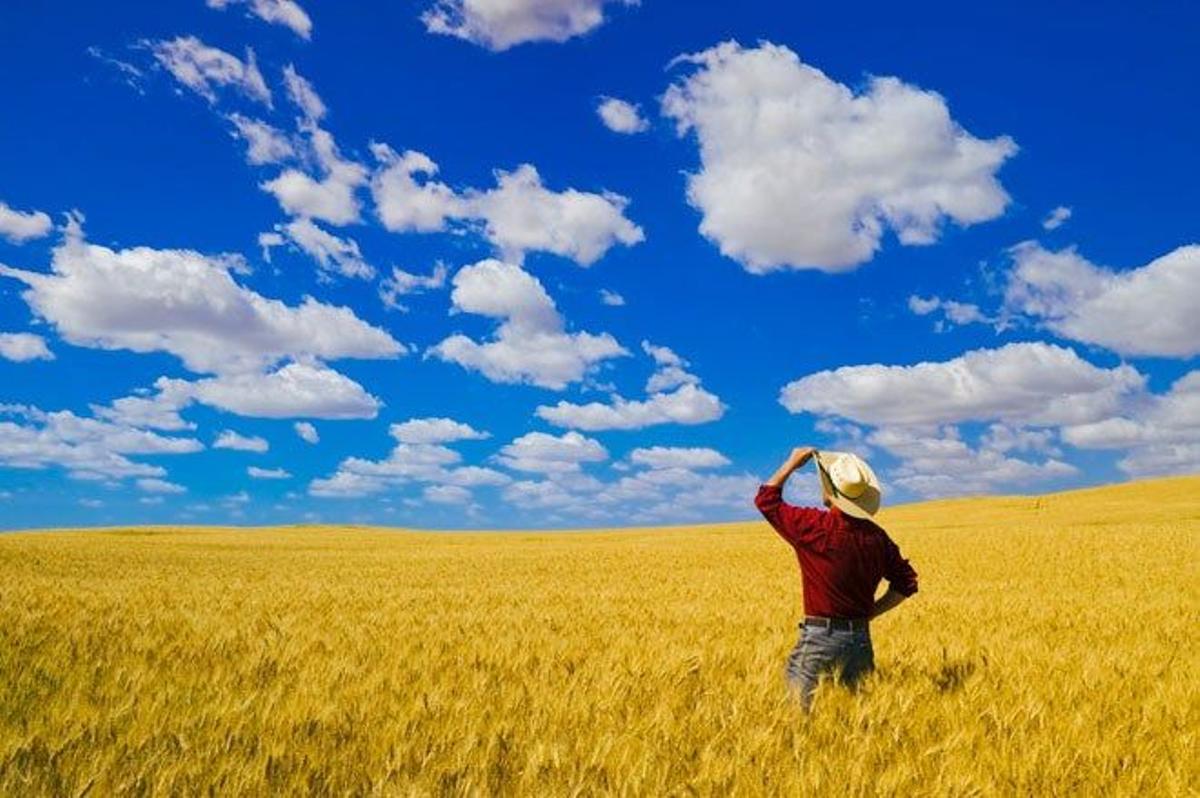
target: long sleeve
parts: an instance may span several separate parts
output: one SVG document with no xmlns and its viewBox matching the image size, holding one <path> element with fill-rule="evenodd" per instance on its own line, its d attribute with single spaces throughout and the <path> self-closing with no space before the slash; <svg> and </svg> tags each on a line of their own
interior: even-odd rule
<svg viewBox="0 0 1200 798">
<path fill-rule="evenodd" d="M 916 593 L 918 589 L 918 575 L 907 559 L 903 558 L 898 546 L 888 538 L 887 547 L 885 576 L 891 588 L 905 596 L 910 596 Z"/>
<path fill-rule="evenodd" d="M 781 487 L 764 484 L 759 487 L 755 500 L 755 505 L 780 536 L 794 547 L 811 545 L 819 535 L 820 512 L 814 508 L 804 508 L 795 506 L 783 501 Z"/>
</svg>

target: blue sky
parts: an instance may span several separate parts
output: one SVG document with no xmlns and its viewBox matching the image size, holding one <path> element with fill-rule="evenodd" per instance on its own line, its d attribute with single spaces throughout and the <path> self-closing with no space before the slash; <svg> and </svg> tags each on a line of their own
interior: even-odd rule
<svg viewBox="0 0 1200 798">
<path fill-rule="evenodd" d="M 9 78 L 0 147 L 0 525 L 5 528 L 128 523 L 370 523 L 437 528 L 625 525 L 751 518 L 753 488 L 795 444 L 859 451 L 877 468 L 889 502 L 978 493 L 1037 492 L 1200 469 L 1200 249 L 1197 245 L 1200 14 L 1189 4 L 1010 4 L 988 11 L 944 3 L 857 9 L 758 2 L 673 4 L 564 0 L 344 4 L 309 0 L 183 0 L 167 3 L 21 5 L 2 12 L 0 67 Z M 796 502 L 815 498 L 810 474 L 790 489 Z"/>
</svg>

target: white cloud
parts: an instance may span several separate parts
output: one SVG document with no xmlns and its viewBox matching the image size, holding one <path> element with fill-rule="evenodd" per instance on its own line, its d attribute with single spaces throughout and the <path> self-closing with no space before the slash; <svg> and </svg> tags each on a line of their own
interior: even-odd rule
<svg viewBox="0 0 1200 798">
<path fill-rule="evenodd" d="M 297 72 L 294 66 L 290 64 L 283 69 L 285 87 L 290 101 L 301 110 L 307 122 L 313 124 L 318 122 L 327 114 L 327 108 L 311 83 Z"/>
<path fill-rule="evenodd" d="M 424 488 L 423 495 L 426 500 L 434 503 L 456 505 L 470 503 L 472 497 L 471 491 L 466 488 L 454 485 L 429 485 Z"/>
<path fill-rule="evenodd" d="M 609 454 L 600 443 L 577 432 L 571 431 L 558 436 L 540 432 L 531 432 L 514 440 L 502 449 L 497 460 L 510 468 L 522 471 L 549 474 L 580 471 L 581 464 L 606 460 Z"/>
<path fill-rule="evenodd" d="M 915 315 L 926 316 L 941 310 L 943 318 L 936 322 L 935 329 L 939 332 L 946 330 L 949 325 L 964 325 L 973 323 L 994 324 L 999 330 L 1007 326 L 1007 319 L 989 317 L 975 304 L 943 299 L 939 297 L 924 298 L 913 294 L 908 300 L 908 307 Z"/>
<path fill-rule="evenodd" d="M 612 4 L 636 5 L 637 0 L 436 0 L 420 17 L 429 32 L 457 37 L 495 51 L 502 51 L 519 44 L 538 41 L 562 42 L 593 30 L 603 23 L 605 5 Z"/>
<path fill-rule="evenodd" d="M 610 521 L 645 523 L 676 523 L 703 517 L 705 511 L 718 510 L 745 517 L 752 512 L 751 500 L 760 479 L 750 474 L 725 474 L 697 473 L 693 468 L 716 468 L 728 462 L 712 449 L 678 449 L 655 447 L 637 450 L 639 463 L 650 468 L 620 478 L 613 482 L 603 482 L 577 472 L 548 472 L 545 479 L 515 482 L 504 490 L 504 499 L 518 508 L 539 511 L 542 519 L 546 510 L 568 513 L 573 520 Z"/>
<path fill-rule="evenodd" d="M 17 362 L 24 362 L 41 359 L 46 360 L 51 360 L 55 359 L 54 355 L 47 346 L 45 339 L 40 336 L 28 333 L 0 333 L 0 358 L 6 359 Z"/>
<path fill-rule="evenodd" d="M 1065 338 L 1101 346 L 1127 356 L 1192 357 L 1200 353 L 1200 313 L 1196 313 L 1196 300 L 1200 295 L 1200 245 L 1182 246 L 1142 267 L 1118 273 L 1091 263 L 1071 248 L 1050 252 L 1034 242 L 1023 242 L 1012 249 L 1013 267 L 1008 279 L 1005 300 L 1006 309 L 1040 320 L 1048 329 Z"/>
<path fill-rule="evenodd" d="M 262 418 L 370 419 L 376 416 L 382 403 L 356 382 L 338 372 L 318 364 L 290 363 L 272 372 L 234 374 L 194 381 L 187 390 L 197 401 L 243 416 Z"/>
<path fill-rule="evenodd" d="M 1165 394 L 1144 396 L 1120 413 L 1094 422 L 1068 426 L 1062 430 L 1062 439 L 1078 448 L 1126 450 L 1126 454 L 1118 463 L 1118 467 L 1133 477 L 1173 473 L 1192 473 L 1200 471 L 1200 371 L 1191 371 L 1178 379 Z"/>
<path fill-rule="evenodd" d="M 489 437 L 488 433 L 479 431 L 467 424 L 447 418 L 419 418 L 392 425 L 389 432 L 400 443 L 425 444 L 437 444 L 465 440 L 479 440 Z"/>
<path fill-rule="evenodd" d="M 155 382 L 157 393 L 152 395 L 147 391 L 141 391 L 140 394 L 116 399 L 109 406 L 91 405 L 92 412 L 96 416 L 120 425 L 148 429 L 175 431 L 195 429 L 196 425 L 183 419 L 179 412 L 191 403 L 190 383 L 180 380 L 173 380 L 163 377 Z"/>
<path fill-rule="evenodd" d="M 627 303 L 622 295 L 609 289 L 600 289 L 600 295 L 602 303 L 609 306 L 623 306 Z"/>
<path fill-rule="evenodd" d="M 463 216 L 463 201 L 449 186 L 433 179 L 439 170 L 437 164 L 425 154 L 411 150 L 399 155 L 387 144 L 371 143 L 370 148 L 380 166 L 371 179 L 371 191 L 376 204 L 376 211 L 383 226 L 391 232 L 433 232 L 445 229 L 449 220 Z"/>
<path fill-rule="evenodd" d="M 1040 343 L 1013 343 L 997 349 L 977 349 L 945 362 L 923 362 L 911 366 L 861 365 L 814 373 L 790 383 L 781 390 L 780 402 L 793 413 L 809 412 L 874 425 L 946 424 L 967 421 L 1008 421 L 1033 425 L 1083 423 L 1105 417 L 1121 407 L 1126 398 L 1143 390 L 1144 377 L 1127 364 L 1105 370 L 1081 359 L 1071 349 Z"/>
<path fill-rule="evenodd" d="M 42 211 L 20 211 L 12 208 L 0 200 L 0 237 L 4 238 L 15 244 L 19 244 L 48 235 L 52 228 L 52 223 L 50 217 Z"/>
<path fill-rule="evenodd" d="M 317 444 L 320 439 L 318 432 L 314 425 L 308 422 L 295 422 L 294 427 L 297 434 L 301 439 L 310 444 Z"/>
<path fill-rule="evenodd" d="M 144 247 L 116 250 L 86 242 L 76 219 L 71 221 L 62 244 L 54 249 L 50 275 L 0 266 L 0 274 L 27 283 L 23 297 L 37 315 L 53 324 L 62 339 L 79 346 L 147 352 L 162 351 L 177 355 L 192 371 L 224 373 L 262 369 L 285 359 L 391 358 L 404 353 L 405 348 L 387 333 L 362 321 L 350 309 L 323 304 L 308 296 L 295 308 L 264 297 L 235 283 L 229 260 L 186 250 L 160 250 Z"/>
<path fill-rule="evenodd" d="M 154 58 L 183 85 L 201 95 L 210 103 L 216 103 L 216 87 L 233 87 L 248 97 L 271 107 L 272 103 L 271 93 L 256 63 L 253 50 L 247 48 L 244 62 L 228 52 L 207 45 L 194 36 L 182 36 L 172 40 L 155 42 L 150 45 Z"/>
<path fill-rule="evenodd" d="M 712 468 L 730 465 L 729 459 L 714 449 L 703 447 L 672 447 L 655 446 L 635 449 L 629 455 L 629 462 L 655 469 L 678 468 L 687 469 Z"/>
<path fill-rule="evenodd" d="M 331 477 L 313 480 L 308 488 L 311 495 L 328 498 L 353 498 L 377 493 L 414 481 L 436 486 L 454 486 L 460 488 L 503 485 L 513 481 L 506 475 L 491 468 L 458 465 L 462 456 L 441 442 L 470 439 L 484 434 L 447 419 L 417 419 L 407 424 L 393 425 L 392 434 L 399 441 L 387 459 L 375 461 L 354 457 L 344 459 Z M 434 444 L 422 441 L 442 441 Z"/>
<path fill-rule="evenodd" d="M 643 351 L 649 355 L 655 361 L 657 368 L 648 380 L 646 386 L 647 393 L 655 393 L 686 384 L 699 384 L 699 378 L 686 370 L 690 364 L 668 347 L 655 345 L 644 339 L 641 343 Z"/>
<path fill-rule="evenodd" d="M 430 275 L 417 275 L 393 266 L 391 276 L 381 280 L 379 290 L 380 297 L 386 307 L 396 310 L 407 311 L 406 307 L 397 298 L 444 287 L 448 273 L 448 268 L 444 263 L 438 262 Z"/>
<path fill-rule="evenodd" d="M 535 412 L 538 416 L 555 425 L 591 431 L 618 429 L 637 429 L 664 423 L 692 425 L 713 421 L 722 417 L 726 408 L 717 396 L 701 387 L 699 378 L 686 370 L 688 363 L 669 348 L 642 341 L 642 349 L 655 361 L 657 368 L 646 384 L 647 400 L 628 400 L 617 394 L 611 395 L 609 403 L 593 402 L 582 404 L 561 401 L 552 406 L 539 406 Z"/>
<path fill-rule="evenodd" d="M 884 427 L 871 433 L 868 440 L 901 460 L 900 465 L 889 474 L 890 481 L 923 496 L 948 496 L 987 493 L 1003 486 L 1020 485 L 1041 486 L 1078 473 L 1075 467 L 1058 459 L 1048 458 L 1041 462 L 1034 462 L 1013 457 L 987 445 L 987 440 L 979 447 L 972 447 L 958 437 L 957 431 L 953 426 L 931 431 Z"/>
<path fill-rule="evenodd" d="M 639 106 L 620 99 L 611 97 L 602 97 L 597 107 L 597 113 L 606 127 L 611 131 L 623 134 L 634 134 L 646 131 L 649 127 L 649 123 L 642 115 Z"/>
<path fill-rule="evenodd" d="M 281 163 L 296 156 L 295 148 L 286 135 L 281 131 L 264 122 L 237 113 L 229 114 L 228 120 L 234 125 L 234 136 L 240 138 L 247 144 L 247 162 L 253 165 L 274 164 Z"/>
<path fill-rule="evenodd" d="M 276 225 L 276 230 L 284 235 L 302 251 L 314 258 L 323 273 L 335 273 L 345 277 L 369 280 L 375 278 L 375 269 L 363 259 L 359 246 L 354 240 L 336 236 L 323 229 L 308 218 L 298 218 L 286 223 Z"/>
<path fill-rule="evenodd" d="M 268 452 L 269 444 L 264 438 L 256 436 L 244 436 L 230 430 L 222 430 L 212 445 L 214 449 L 227 449 L 260 453 Z"/>
<path fill-rule="evenodd" d="M 137 488 L 143 492 L 163 494 L 181 494 L 186 492 L 186 488 L 180 485 L 158 478 L 141 478 L 136 481 Z"/>
<path fill-rule="evenodd" d="M 292 477 L 291 473 L 281 468 L 266 469 L 250 465 L 247 469 L 247 473 L 249 477 L 256 479 L 279 480 L 288 479 Z"/>
<path fill-rule="evenodd" d="M 1017 149 L 1011 138 L 978 139 L 951 117 L 944 98 L 891 77 L 873 77 L 860 95 L 803 62 L 788 48 L 768 43 L 752 49 L 730 42 L 676 60 L 696 67 L 666 90 L 662 105 L 664 114 L 676 121 L 679 135 L 696 132 L 702 168 L 688 179 L 688 199 L 703 215 L 700 232 L 754 274 L 785 268 L 813 268 L 831 272 L 847 271 L 871 259 L 889 227 L 905 245 L 933 243 L 945 218 L 965 226 L 998 217 L 1010 199 L 996 177 L 997 170 Z"/>
<path fill-rule="evenodd" d="M 1062 226 L 1072 215 L 1072 208 L 1064 206 L 1057 206 L 1049 212 L 1042 222 L 1043 228 L 1047 230 L 1054 230 Z"/>
<path fill-rule="evenodd" d="M 503 257 L 518 260 L 528 251 L 545 251 L 567 257 L 584 266 L 592 264 L 618 243 L 631 246 L 644 240 L 644 231 L 623 215 L 628 202 L 624 196 L 609 192 L 598 194 L 569 189 L 558 193 L 545 188 L 537 171 L 532 165 L 524 164 L 511 172 L 496 171 L 497 188 L 469 195 L 469 209 L 483 221 L 487 238 L 498 247 Z"/>
<path fill-rule="evenodd" d="M 538 280 L 518 266 L 491 259 L 461 268 L 453 278 L 452 303 L 457 310 L 503 320 L 491 341 L 479 343 L 461 334 L 452 335 L 428 350 L 427 354 L 481 372 L 490 380 L 501 383 L 526 383 L 557 390 L 581 380 L 602 361 L 628 353 L 608 334 L 568 333 L 553 301 Z"/>
<path fill-rule="evenodd" d="M 0 421 L 0 465 L 11 468 L 42 469 L 52 466 L 64 467 L 73 478 L 100 481 L 136 477 L 162 478 L 166 472 L 161 466 L 130 460 L 128 456 L 145 455 L 176 455 L 200 451 L 204 448 L 199 441 L 189 438 L 165 436 L 100 419 L 80 417 L 69 411 L 45 412 L 33 408 L 11 407 L 0 408 L 6 414 L 20 416 L 20 422 Z"/>
<path fill-rule="evenodd" d="M 311 149 L 323 175 L 322 179 L 317 179 L 297 169 L 287 169 L 276 177 L 260 184 L 261 188 L 275 196 L 281 207 L 287 212 L 295 216 L 315 218 L 339 226 L 359 221 L 361 208 L 356 190 L 368 182 L 368 172 L 362 164 L 342 159 L 331 133 L 306 122 L 304 129 L 309 138 Z"/>
<path fill-rule="evenodd" d="M 639 429 L 659 424 L 674 423 L 688 425 L 702 424 L 719 419 L 726 408 L 717 396 L 696 385 L 686 384 L 673 391 L 654 393 L 645 400 L 629 400 L 615 394 L 608 404 L 597 402 L 582 404 L 561 401 L 552 406 L 544 405 L 536 409 L 537 416 L 556 426 L 592 431 L 623 429 Z"/>
<path fill-rule="evenodd" d="M 250 13 L 266 22 L 284 26 L 290 29 L 297 35 L 306 40 L 311 37 L 312 25 L 311 19 L 302 7 L 294 0 L 207 0 L 207 4 L 210 8 L 223 9 L 235 4 L 248 4 Z"/>
<path fill-rule="evenodd" d="M 1055 444 L 1055 431 L 1047 429 L 1030 429 L 1002 423 L 992 423 L 981 437 L 981 444 L 984 448 L 1003 453 L 1013 451 L 1026 451 L 1060 456 L 1061 452 Z"/>
<path fill-rule="evenodd" d="M 563 256 L 583 265 L 592 264 L 618 243 L 628 246 L 644 241 L 644 232 L 623 214 L 629 200 L 613 192 L 593 193 L 569 188 L 561 192 L 545 188 L 535 167 L 524 163 L 511 172 L 495 171 L 496 187 L 485 191 L 470 188 L 461 193 L 434 179 L 439 167 L 425 154 L 409 150 L 401 156 L 385 144 L 373 143 L 370 148 L 381 165 L 370 183 L 379 217 L 385 228 L 394 232 L 432 232 L 444 230 L 457 223 L 479 228 L 505 259 L 520 262 L 528 251 L 543 251 Z"/>
</svg>

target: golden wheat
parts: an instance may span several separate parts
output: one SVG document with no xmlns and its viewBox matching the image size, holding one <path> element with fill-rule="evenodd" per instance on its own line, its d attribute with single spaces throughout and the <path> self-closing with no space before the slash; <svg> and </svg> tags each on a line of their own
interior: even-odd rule
<svg viewBox="0 0 1200 798">
<path fill-rule="evenodd" d="M 878 671 L 861 694 L 822 686 L 812 715 L 805 719 L 784 689 L 782 670 L 800 615 L 798 581 L 792 552 L 762 523 L 583 533 L 420 534 L 355 528 L 126 530 L 0 535 L 0 794 L 18 796 L 85 794 L 623 795 L 1181 795 L 1197 793 L 1200 479 L 1195 476 L 1035 498 L 959 500 L 896 508 L 883 521 L 921 573 L 921 594 L 874 626 Z"/>
</svg>

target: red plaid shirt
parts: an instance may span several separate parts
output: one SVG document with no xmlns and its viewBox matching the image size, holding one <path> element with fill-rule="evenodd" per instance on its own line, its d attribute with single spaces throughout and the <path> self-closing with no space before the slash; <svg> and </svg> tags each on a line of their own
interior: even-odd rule
<svg viewBox="0 0 1200 798">
<path fill-rule="evenodd" d="M 881 580 L 886 579 L 890 587 L 907 596 L 918 590 L 918 575 L 884 530 L 871 521 L 852 517 L 835 508 L 828 510 L 794 506 L 783 501 L 782 488 L 763 484 L 758 491 L 754 503 L 774 528 L 795 550 L 801 571 L 805 615 L 839 618 L 869 618 L 873 609 L 876 590 Z"/>
</svg>

